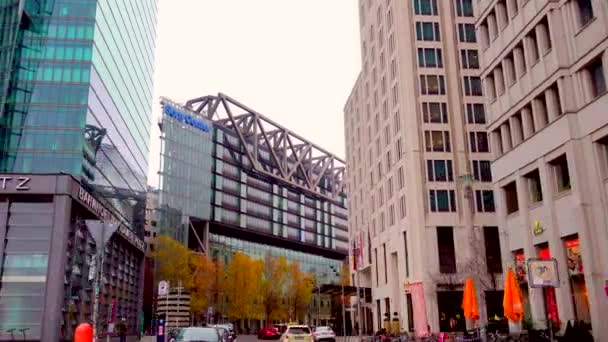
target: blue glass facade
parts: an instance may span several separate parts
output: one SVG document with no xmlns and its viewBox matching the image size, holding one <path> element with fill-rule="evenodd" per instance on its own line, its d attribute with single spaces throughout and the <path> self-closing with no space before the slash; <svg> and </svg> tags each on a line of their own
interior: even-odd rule
<svg viewBox="0 0 608 342">
<path fill-rule="evenodd" d="M 0 172 L 39 173 L 69 173 L 93 184 L 145 192 L 151 116 L 152 82 L 156 17 L 156 0 L 121 1 L 99 0 L 24 0 L 25 11 L 20 12 L 19 1 L 3 0 L 0 4 L 0 15 L 3 49 L 0 53 L 0 71 L 3 81 L 0 96 Z M 111 158 L 118 158 L 119 167 L 106 163 L 104 171 L 96 167 L 96 160 L 109 158 L 99 143 L 118 151 Z M 101 139 L 96 141 L 84 133 L 88 125 L 101 129 Z"/>
</svg>

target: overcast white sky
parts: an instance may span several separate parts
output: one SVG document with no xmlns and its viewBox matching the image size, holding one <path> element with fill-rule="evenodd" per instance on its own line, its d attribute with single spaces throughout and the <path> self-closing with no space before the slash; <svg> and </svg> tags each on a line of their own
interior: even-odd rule
<svg viewBox="0 0 608 342">
<path fill-rule="evenodd" d="M 150 159 L 149 185 L 158 186 L 159 144 L 159 132 L 156 122 L 160 115 L 159 96 L 165 96 L 181 103 L 195 97 L 223 92 L 286 127 L 341 157 L 344 157 L 343 107 L 360 69 L 358 14 L 356 0 L 160 0 L 156 59 L 154 113 Z"/>
</svg>

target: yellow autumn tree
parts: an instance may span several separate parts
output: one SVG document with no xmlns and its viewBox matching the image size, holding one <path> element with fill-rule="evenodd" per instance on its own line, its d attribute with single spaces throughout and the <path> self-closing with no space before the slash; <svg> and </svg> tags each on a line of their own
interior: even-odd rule
<svg viewBox="0 0 608 342">
<path fill-rule="evenodd" d="M 253 259 L 237 251 L 233 256 L 226 269 L 224 293 L 226 298 L 226 314 L 231 320 L 256 318 L 259 310 L 256 306 L 256 301 L 260 288 L 260 283 L 262 271 L 262 263 Z"/>
<path fill-rule="evenodd" d="M 303 319 L 309 304 L 312 298 L 314 284 L 313 275 L 302 271 L 298 262 L 294 262 L 289 265 L 289 269 L 287 283 L 287 295 L 289 306 L 288 311 L 292 313 L 295 320 Z"/>
<path fill-rule="evenodd" d="M 259 296 L 262 312 L 267 322 L 274 320 L 279 320 L 287 318 L 286 304 L 285 297 L 286 292 L 289 267 L 285 257 L 283 256 L 276 258 L 269 254 L 264 258 L 260 292 Z"/>
<path fill-rule="evenodd" d="M 186 284 L 186 288 L 188 289 L 191 296 L 190 308 L 193 313 L 197 314 L 204 310 L 208 307 L 213 304 L 215 298 L 214 294 L 216 291 L 216 275 L 222 271 L 217 266 L 208 256 L 192 252 L 190 256 L 190 268 L 192 272 L 192 276 Z"/>
<path fill-rule="evenodd" d="M 156 238 L 155 246 L 155 250 L 152 254 L 156 264 L 156 275 L 159 280 L 165 280 L 169 282 L 171 287 L 174 287 L 181 283 L 183 287 L 190 279 L 192 274 L 190 258 L 191 252 L 190 250 L 179 242 L 166 235 L 162 235 Z"/>
<path fill-rule="evenodd" d="M 178 241 L 166 235 L 161 235 L 156 240 L 156 248 L 152 255 L 155 260 L 157 276 L 159 280 L 165 280 L 169 282 L 170 287 L 176 287 L 181 285 L 185 291 L 189 292 L 191 297 L 190 307 L 192 312 L 196 315 L 214 303 L 215 298 L 214 294 L 222 290 L 217 288 L 223 285 L 214 281 L 217 274 L 221 272 L 217 264 L 210 260 L 208 256 L 190 250 Z"/>
</svg>

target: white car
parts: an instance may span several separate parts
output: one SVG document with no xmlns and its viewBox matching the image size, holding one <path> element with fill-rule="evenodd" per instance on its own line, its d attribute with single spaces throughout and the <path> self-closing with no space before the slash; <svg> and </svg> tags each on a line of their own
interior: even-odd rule
<svg viewBox="0 0 608 342">
<path fill-rule="evenodd" d="M 287 328 L 281 337 L 281 342 L 315 342 L 312 336 L 310 327 L 306 325 L 288 325 Z"/>
<path fill-rule="evenodd" d="M 315 328 L 313 334 L 314 340 L 315 342 L 326 341 L 335 342 L 336 338 L 336 335 L 332 328 L 327 326 L 320 326 Z"/>
</svg>

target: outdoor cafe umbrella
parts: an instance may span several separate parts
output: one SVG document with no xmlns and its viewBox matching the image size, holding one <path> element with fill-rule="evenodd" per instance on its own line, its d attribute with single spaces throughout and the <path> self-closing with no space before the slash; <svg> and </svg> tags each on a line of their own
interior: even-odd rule
<svg viewBox="0 0 608 342">
<path fill-rule="evenodd" d="M 505 280 L 504 291 L 503 305 L 504 311 L 504 316 L 511 321 L 516 322 L 520 322 L 523 318 L 523 302 L 521 292 L 513 271 L 509 269 L 506 274 Z"/>
<path fill-rule="evenodd" d="M 465 318 L 475 321 L 479 319 L 479 310 L 476 295 L 475 286 L 472 278 L 468 277 L 466 280 L 464 290 L 462 308 L 463 309 Z"/>
</svg>

